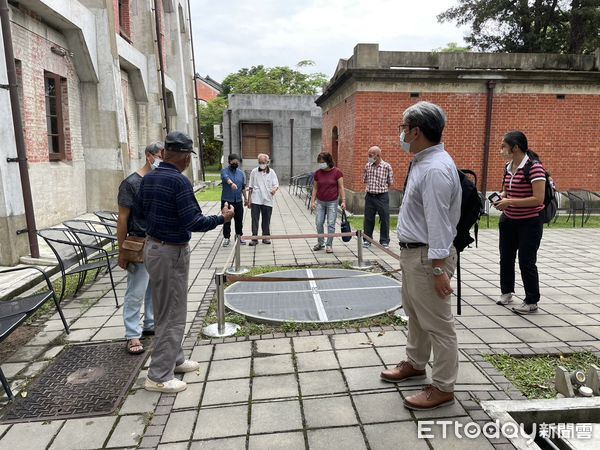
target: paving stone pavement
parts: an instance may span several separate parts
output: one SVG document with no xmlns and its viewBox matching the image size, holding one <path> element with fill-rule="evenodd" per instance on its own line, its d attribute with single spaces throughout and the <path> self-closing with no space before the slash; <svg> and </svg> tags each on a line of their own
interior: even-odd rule
<svg viewBox="0 0 600 450">
<path fill-rule="evenodd" d="M 483 361 L 482 353 L 507 351 L 513 353 L 600 349 L 600 300 L 598 293 L 600 266 L 600 229 L 551 230 L 546 228 L 538 262 L 543 299 L 538 314 L 522 317 L 494 303 L 499 293 L 497 236 L 496 230 L 479 230 L 479 248 L 466 250 L 461 258 L 463 286 L 463 313 L 455 319 L 460 350 L 459 374 L 455 405 L 429 412 L 410 412 L 401 405 L 404 398 L 419 390 L 423 382 L 408 382 L 398 385 L 380 381 L 379 372 L 403 359 L 406 342 L 406 327 L 348 330 L 342 329 L 208 340 L 201 338 L 202 321 L 214 292 L 213 273 L 226 262 L 229 250 L 222 248 L 220 231 L 193 234 L 185 350 L 202 365 L 199 372 L 184 375 L 189 389 L 176 395 L 151 394 L 141 388 L 148 364 L 143 368 L 119 411 L 113 416 L 8 425 L 0 425 L 0 449 L 45 449 L 146 448 L 173 449 L 385 449 L 401 447 L 420 449 L 513 448 L 506 439 L 442 439 L 439 427 L 432 430 L 433 438 L 418 438 L 418 420 L 486 421 L 488 416 L 479 408 L 479 400 L 523 398 L 508 381 Z M 103 276 L 77 298 L 65 301 L 64 308 L 73 332 L 65 336 L 57 314 L 52 315 L 41 332 L 1 365 L 16 392 L 38 373 L 69 343 L 123 340 L 122 309 L 115 309 L 109 290 L 109 281 Z M 312 251 L 313 239 L 298 239 L 242 248 L 242 265 L 293 265 L 338 263 L 356 260 L 356 240 L 346 243 L 336 239 L 333 254 Z M 314 233 L 314 216 L 284 187 L 276 198 L 272 221 L 272 234 Z M 364 250 L 365 257 L 395 268 L 398 262 L 373 247 Z M 125 272 L 116 272 L 117 293 L 121 303 L 125 289 Z M 218 212 L 217 203 L 206 203 L 201 206 L 207 214 Z M 249 233 L 249 213 L 245 216 L 245 231 Z M 522 298 L 522 285 L 517 285 L 517 298 Z"/>
</svg>

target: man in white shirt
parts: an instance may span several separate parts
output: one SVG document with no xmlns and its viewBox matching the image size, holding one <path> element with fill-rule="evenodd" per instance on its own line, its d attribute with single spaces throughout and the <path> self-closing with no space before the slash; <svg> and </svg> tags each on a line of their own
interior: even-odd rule
<svg viewBox="0 0 600 450">
<path fill-rule="evenodd" d="M 456 267 L 456 252 L 453 243 L 460 214 L 462 192 L 456 166 L 441 142 L 442 134 L 446 121 L 446 115 L 440 107 L 428 102 L 419 102 L 404 111 L 400 138 L 402 150 L 414 155 L 411 165 L 399 216 L 397 230 L 401 251 L 400 263 L 402 270 L 402 304 L 409 318 L 406 352 L 407 358 L 394 368 L 382 371 L 381 378 L 386 381 L 395 382 L 426 377 L 426 368 L 433 348 L 432 384 L 425 387 L 420 393 L 407 397 L 404 402 L 405 407 L 414 410 L 429 410 L 454 403 L 454 387 L 458 371 L 458 347 L 450 299 L 453 291 L 450 281 Z"/>
<path fill-rule="evenodd" d="M 279 188 L 278 179 L 276 173 L 269 166 L 269 156 L 265 154 L 258 154 L 258 161 L 259 165 L 251 171 L 249 185 L 248 208 L 251 208 L 252 232 L 252 236 L 257 236 L 260 216 L 262 215 L 262 236 L 270 236 L 270 223 L 273 205 L 273 197 Z M 258 240 L 252 240 L 249 246 L 254 246 L 258 244 Z M 270 244 L 271 240 L 263 239 L 263 244 Z"/>
</svg>

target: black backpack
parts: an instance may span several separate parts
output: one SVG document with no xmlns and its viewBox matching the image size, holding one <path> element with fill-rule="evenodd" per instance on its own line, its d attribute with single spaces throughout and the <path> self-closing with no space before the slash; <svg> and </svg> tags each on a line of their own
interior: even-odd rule
<svg viewBox="0 0 600 450">
<path fill-rule="evenodd" d="M 544 167 L 545 179 L 546 179 L 544 201 L 544 209 L 541 214 L 544 223 L 548 224 L 555 218 L 558 208 L 558 201 L 556 193 L 556 186 L 549 172 Z M 523 167 L 524 179 L 531 184 L 530 175 L 530 171 L 533 165 L 541 162 L 538 155 L 533 150 L 528 150 L 526 154 L 530 157 Z M 505 166 L 503 178 L 503 184 L 508 172 Z"/>
<path fill-rule="evenodd" d="M 476 186 L 477 178 L 475 172 L 467 169 L 458 170 L 462 192 L 461 213 L 459 221 L 456 228 L 457 232 L 453 243 L 457 251 L 457 263 L 456 267 L 457 289 L 457 315 L 461 315 L 461 280 L 460 253 L 474 241 L 477 247 L 478 229 L 478 223 L 481 216 L 484 211 L 484 204 Z M 470 231 L 473 227 L 475 238 L 471 237 Z M 467 175 L 474 177 L 472 181 Z"/>
<path fill-rule="evenodd" d="M 477 247 L 478 227 L 478 222 L 484 210 L 482 201 L 476 186 L 477 175 L 472 171 L 467 169 L 459 170 L 458 171 L 462 192 L 461 213 L 459 221 L 456 228 L 457 233 L 453 243 L 458 253 L 460 253 L 472 243 L 475 242 Z M 474 228 L 474 232 L 475 238 L 472 237 L 470 233 L 471 228 Z M 473 181 L 466 175 L 471 175 L 475 181 Z"/>
<path fill-rule="evenodd" d="M 543 219 L 543 223 L 549 224 L 555 217 L 558 207 L 558 200 L 556 194 L 556 189 L 555 184 L 549 172 L 544 167 L 545 179 L 546 179 L 544 201 L 544 209 L 541 214 Z M 523 167 L 524 176 L 527 182 L 531 183 L 530 178 L 530 170 L 534 163 L 541 163 L 538 156 L 535 152 L 527 151 L 530 158 Z"/>
</svg>

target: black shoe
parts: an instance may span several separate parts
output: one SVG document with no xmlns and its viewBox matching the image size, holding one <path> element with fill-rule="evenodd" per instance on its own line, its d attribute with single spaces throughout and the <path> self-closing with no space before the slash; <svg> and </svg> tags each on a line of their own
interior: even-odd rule
<svg viewBox="0 0 600 450">
<path fill-rule="evenodd" d="M 263 240 L 263 244 L 271 244 L 271 241 L 269 240 Z"/>
<path fill-rule="evenodd" d="M 252 246 L 256 246 L 258 243 L 258 241 L 254 240 L 253 240 L 247 245 Z"/>
</svg>

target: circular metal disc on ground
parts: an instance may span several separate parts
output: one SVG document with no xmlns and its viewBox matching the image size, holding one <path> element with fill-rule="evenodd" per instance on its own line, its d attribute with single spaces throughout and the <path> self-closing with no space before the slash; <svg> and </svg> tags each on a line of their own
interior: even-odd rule
<svg viewBox="0 0 600 450">
<path fill-rule="evenodd" d="M 400 283 L 391 277 L 371 274 L 365 277 L 365 272 L 345 269 L 294 269 L 283 271 L 266 273 L 261 276 L 305 278 L 336 277 L 329 280 L 266 282 L 237 282 L 225 289 L 225 304 L 230 310 L 263 322 L 333 322 L 353 320 L 379 315 L 401 307 L 401 290 Z"/>
</svg>

